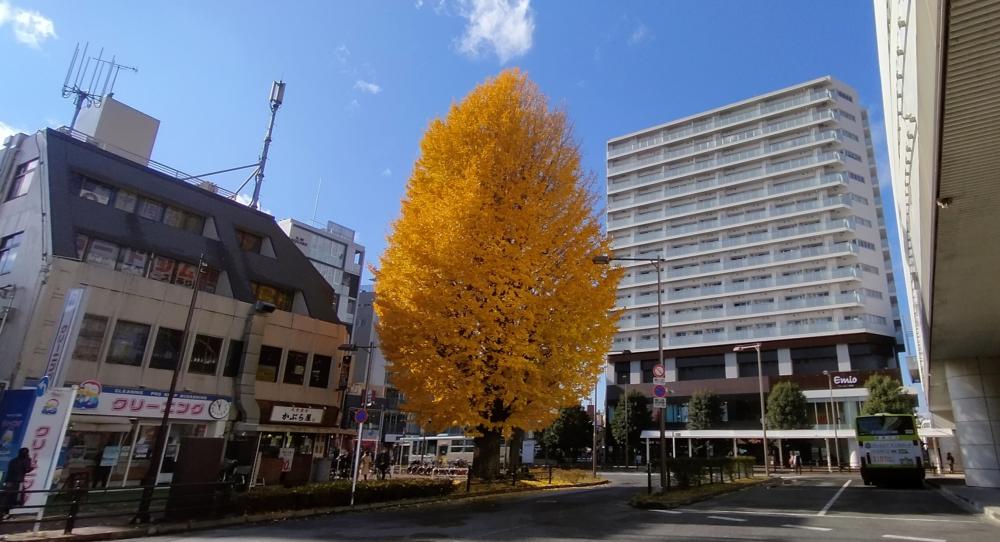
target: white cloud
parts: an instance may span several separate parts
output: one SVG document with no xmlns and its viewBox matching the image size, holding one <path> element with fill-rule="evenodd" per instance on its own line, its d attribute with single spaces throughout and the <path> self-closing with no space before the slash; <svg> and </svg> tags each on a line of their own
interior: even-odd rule
<svg viewBox="0 0 1000 542">
<path fill-rule="evenodd" d="M 31 11 L 12 5 L 5 0 L 0 0 L 0 28 L 10 22 L 16 41 L 37 49 L 45 40 L 56 37 L 53 21 L 36 11 Z"/>
<path fill-rule="evenodd" d="M 342 65 L 346 65 L 350 57 L 350 51 L 345 44 L 341 44 L 334 52 L 334 57 L 337 62 Z"/>
<path fill-rule="evenodd" d="M 0 143 L 8 137 L 22 131 L 7 124 L 1 121 L 0 122 Z"/>
<path fill-rule="evenodd" d="M 633 30 L 628 39 L 628 44 L 634 46 L 653 39 L 653 36 L 647 26 L 643 23 L 639 22 L 638 26 Z"/>
<path fill-rule="evenodd" d="M 423 5 L 423 0 L 416 0 L 414 5 L 416 9 L 420 9 Z"/>
<path fill-rule="evenodd" d="M 374 83 L 362 80 L 357 80 L 354 85 L 354 89 L 359 90 L 366 93 L 373 94 L 378 94 L 382 90 L 380 86 Z"/>
<path fill-rule="evenodd" d="M 352 114 L 357 112 L 360 108 L 360 102 L 356 99 L 352 99 L 345 108 L 347 112 Z"/>
<path fill-rule="evenodd" d="M 385 177 L 389 177 L 393 174 L 392 173 L 391 169 L 387 167 L 381 172 L 381 176 Z"/>
<path fill-rule="evenodd" d="M 245 206 L 249 206 L 252 198 L 252 196 L 247 195 L 240 193 L 236 194 L 235 201 Z M 259 210 L 264 213 L 273 216 L 275 215 L 268 209 L 261 206 Z"/>
<path fill-rule="evenodd" d="M 497 56 L 502 64 L 515 57 L 526 54 L 532 48 L 532 37 L 534 29 L 533 13 L 530 9 L 530 0 L 464 0 L 461 5 L 460 13 L 468 22 L 458 45 L 459 51 L 471 57 L 478 57 L 486 51 L 492 50 Z"/>
</svg>

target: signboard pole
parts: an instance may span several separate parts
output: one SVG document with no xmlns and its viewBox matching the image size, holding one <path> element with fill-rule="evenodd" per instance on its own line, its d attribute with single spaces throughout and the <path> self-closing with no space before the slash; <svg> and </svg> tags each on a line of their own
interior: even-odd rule
<svg viewBox="0 0 1000 542">
<path fill-rule="evenodd" d="M 367 418 L 367 406 L 369 386 L 374 346 L 374 342 L 370 342 L 367 352 L 367 358 L 364 389 L 361 399 L 361 405 L 362 409 L 357 417 L 359 423 L 358 427 L 356 451 L 354 459 L 352 488 L 351 489 L 350 506 L 354 507 L 356 485 L 357 483 L 364 423 Z M 364 415 L 360 415 L 363 411 Z"/>
<path fill-rule="evenodd" d="M 662 287 L 661 270 L 663 261 L 662 257 L 655 260 L 655 265 L 657 277 L 657 336 L 659 360 L 659 364 L 661 371 L 665 372 L 664 365 L 663 336 L 661 291 Z M 664 406 L 659 413 L 659 448 L 660 470 L 660 479 L 661 491 L 666 491 L 667 483 L 666 451 L 665 436 L 665 413 L 666 409 Z"/>
</svg>

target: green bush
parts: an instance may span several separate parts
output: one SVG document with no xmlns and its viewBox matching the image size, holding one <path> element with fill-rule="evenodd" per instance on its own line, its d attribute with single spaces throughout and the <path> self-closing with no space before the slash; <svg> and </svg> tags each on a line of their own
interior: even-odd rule
<svg viewBox="0 0 1000 542">
<path fill-rule="evenodd" d="M 689 487 L 695 482 L 700 482 L 703 478 L 707 478 L 710 471 L 713 479 L 721 480 L 723 473 L 732 479 L 738 476 L 750 476 L 755 459 L 751 457 L 723 457 L 718 458 L 676 458 L 667 460 L 667 467 L 680 489 Z"/>
<path fill-rule="evenodd" d="M 345 506 L 350 504 L 351 481 L 340 481 L 289 488 L 277 486 L 271 487 L 258 487 L 246 493 L 232 495 L 228 508 L 229 514 L 252 514 L 276 511 Z M 405 479 L 407 480 L 359 481 L 355 493 L 355 504 L 361 504 L 393 501 L 414 498 L 424 498 L 447 495 L 453 492 L 456 486 L 451 480 L 443 479 Z"/>
</svg>

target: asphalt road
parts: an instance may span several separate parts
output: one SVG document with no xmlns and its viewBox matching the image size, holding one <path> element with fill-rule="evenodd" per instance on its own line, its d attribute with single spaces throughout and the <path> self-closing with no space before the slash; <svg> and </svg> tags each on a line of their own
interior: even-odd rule
<svg viewBox="0 0 1000 542">
<path fill-rule="evenodd" d="M 465 540 L 503 541 L 512 540 L 551 541 L 592 540 L 673 540 L 886 541 L 949 542 L 998 540 L 1000 529 L 962 511 L 934 490 L 865 488 L 859 478 L 818 475 L 786 478 L 781 487 L 757 487 L 668 512 L 631 509 L 625 502 L 630 495 L 645 488 L 645 475 L 615 474 L 611 486 L 506 496 L 498 498 L 333 516 L 155 538 L 162 542 L 197 542 L 230 538 L 255 542 L 343 540 L 372 541 L 406 540 L 410 541 Z"/>
</svg>

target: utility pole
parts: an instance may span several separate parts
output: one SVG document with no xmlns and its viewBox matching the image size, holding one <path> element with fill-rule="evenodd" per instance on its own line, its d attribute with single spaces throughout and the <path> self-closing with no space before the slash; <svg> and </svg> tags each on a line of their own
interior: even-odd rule
<svg viewBox="0 0 1000 542">
<path fill-rule="evenodd" d="M 255 209 L 259 209 L 259 201 L 261 188 L 264 178 L 264 173 L 270 145 L 277 112 L 282 104 L 286 83 L 283 81 L 273 81 L 270 97 L 269 97 L 271 113 L 258 166 L 255 175 L 255 184 L 252 198 L 249 206 Z"/>
</svg>

